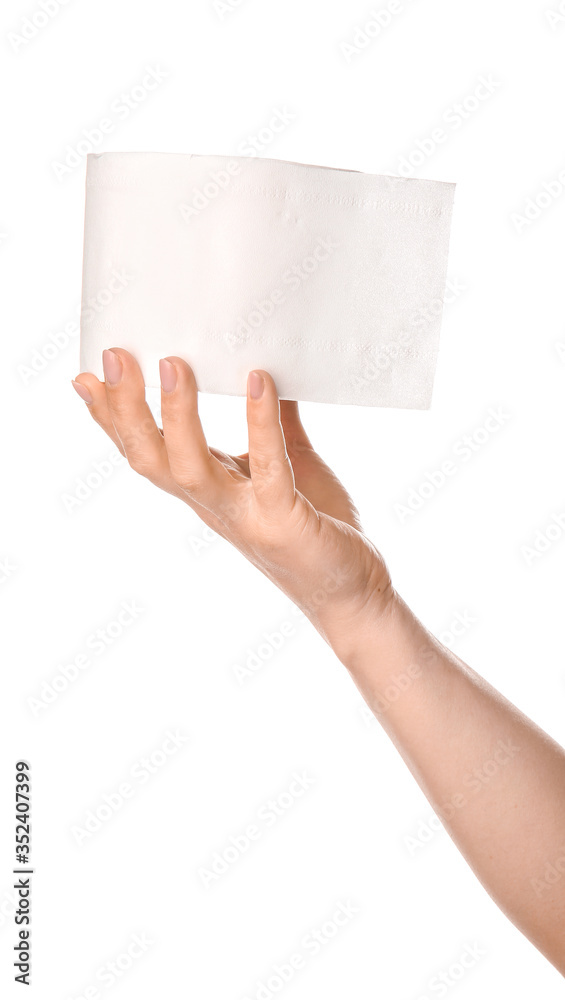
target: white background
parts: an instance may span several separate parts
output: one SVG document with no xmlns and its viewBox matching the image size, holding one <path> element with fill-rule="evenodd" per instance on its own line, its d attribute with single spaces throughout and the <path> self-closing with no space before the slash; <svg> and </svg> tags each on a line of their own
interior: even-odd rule
<svg viewBox="0 0 565 1000">
<path fill-rule="evenodd" d="M 141 3 L 71 0 L 44 24 L 30 1 L 5 0 L 2 16 L 3 151 L 0 262 L 3 289 L 2 394 L 4 426 L 0 604 L 3 621 L 3 662 L 0 872 L 0 982 L 3 995 L 12 995 L 13 767 L 18 756 L 31 761 L 33 780 L 33 992 L 43 1000 L 89 997 L 249 1000 L 293 953 L 302 952 L 305 964 L 275 996 L 412 1000 L 425 997 L 562 996 L 562 978 L 494 905 L 442 828 L 416 848 L 407 846 L 433 817 L 429 805 L 389 739 L 371 719 L 345 670 L 309 623 L 297 620 L 287 599 L 223 539 L 212 540 L 194 513 L 122 464 L 69 383 L 79 373 L 77 325 L 81 282 L 85 160 L 58 178 L 54 167 L 154 66 L 168 75 L 125 116 L 112 115 L 113 131 L 91 149 L 234 154 L 283 107 L 295 117 L 260 155 L 392 175 L 424 139 L 428 144 L 411 176 L 456 182 L 448 277 L 465 289 L 446 307 L 432 409 L 428 413 L 302 403 L 301 414 L 312 441 L 357 501 L 366 532 L 387 558 L 396 587 L 425 624 L 557 740 L 564 743 L 563 575 L 565 544 L 558 530 L 542 554 L 524 553 L 565 507 L 563 472 L 564 383 L 563 240 L 565 201 L 556 178 L 564 170 L 563 119 L 565 13 L 549 18 L 560 2 L 406 0 L 383 29 L 353 56 L 343 48 L 384 4 L 243 0 L 227 14 L 210 1 Z M 293 780 L 295 770 L 313 782 L 260 838 L 207 888 L 200 874 Z M 492 406 L 507 414 L 500 428 L 413 514 L 401 520 L 396 507 L 481 427 Z M 40 712 L 32 701 L 132 599 L 144 611 Z M 209 443 L 235 453 L 246 451 L 245 398 L 200 395 L 200 408 Z M 288 619 L 295 633 L 241 685 L 233 670 Z M 72 832 L 127 780 L 135 794 L 80 845 Z M 358 911 L 315 956 L 300 942 L 329 919 L 340 902 Z M 143 784 L 130 771 L 161 747 L 170 729 L 188 738 Z M 483 953 L 443 995 L 432 978 L 456 962 L 469 944 Z M 550 181 L 553 192 L 521 227 L 515 219 Z M 104 986 L 98 971 L 121 956 L 122 974 Z M 69 501 L 88 475 L 98 486 L 69 510 Z M 135 933 L 152 942 L 141 957 L 126 959 Z M 458 638 L 445 634 L 458 614 L 474 620 Z M 481 75 L 494 82 L 491 97 L 472 99 Z M 17 43 L 25 17 L 39 24 L 30 40 Z M 446 140 L 431 151 L 430 135 L 442 126 Z M 465 109 L 457 127 L 449 123 L 459 102 Z M 101 461 L 108 477 L 91 478 Z"/>
</svg>

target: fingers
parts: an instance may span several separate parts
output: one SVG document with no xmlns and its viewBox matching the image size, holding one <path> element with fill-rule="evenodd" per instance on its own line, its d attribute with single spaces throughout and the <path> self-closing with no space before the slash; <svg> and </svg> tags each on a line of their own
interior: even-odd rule
<svg viewBox="0 0 565 1000">
<path fill-rule="evenodd" d="M 112 440 L 122 455 L 125 457 L 125 450 L 113 424 L 109 413 L 104 382 L 100 382 L 93 373 L 81 373 L 72 383 L 79 396 L 85 401 L 92 417 L 102 428 Z"/>
<path fill-rule="evenodd" d="M 279 418 L 279 401 L 274 381 L 266 371 L 259 370 L 249 373 L 247 389 L 247 414 L 249 445 L 249 465 L 254 495 L 261 512 L 275 516 L 287 514 L 294 506 L 295 492 L 293 471 L 286 450 L 284 433 Z"/>
<path fill-rule="evenodd" d="M 107 407 L 110 418 L 123 447 L 125 455 L 131 467 L 140 474 L 160 485 L 167 481 L 169 471 L 164 440 L 158 429 L 151 411 L 146 401 L 144 379 L 137 361 L 127 350 L 119 348 L 103 351 L 103 361 Z"/>
<path fill-rule="evenodd" d="M 126 349 L 114 348 L 103 352 L 105 382 L 101 383 L 92 373 L 82 373 L 74 383 L 94 418 L 112 439 L 134 469 L 170 492 L 180 488 L 198 505 L 218 514 L 226 508 L 226 516 L 232 516 L 234 477 L 220 459 L 222 454 L 208 448 L 198 413 L 198 391 L 193 371 L 183 359 L 174 356 L 160 361 L 162 433 L 158 428 L 146 400 L 143 375 L 134 357 Z M 260 511 L 276 520 L 293 510 L 296 495 L 294 476 L 287 452 L 281 417 L 292 446 L 312 447 L 301 423 L 296 402 L 284 400 L 280 408 L 275 383 L 267 372 L 261 370 L 249 374 L 247 396 L 248 452 L 232 459 L 235 468 L 250 476 L 253 497 Z"/>
<path fill-rule="evenodd" d="M 192 507 L 210 527 L 225 537 L 225 524 L 218 512 L 224 507 L 220 504 L 217 515 L 210 508 L 210 482 L 205 498 L 198 489 L 198 498 L 190 494 L 175 480 L 170 469 L 167 442 L 170 446 L 176 476 L 187 486 L 189 478 L 184 460 L 191 452 L 191 423 L 182 412 L 183 397 L 176 393 L 163 391 L 165 423 L 169 425 L 166 442 L 161 429 L 157 427 L 145 399 L 145 388 L 143 376 L 134 358 L 125 350 L 116 348 L 103 354 L 107 382 L 101 382 L 91 373 L 81 373 L 73 383 L 75 389 L 86 404 L 93 418 L 102 427 L 134 469 L 171 494 L 182 499 Z M 205 450 L 207 445 L 197 416 L 195 441 L 199 436 Z M 230 496 L 225 507 L 232 518 L 234 505 Z M 187 378 L 194 380 L 191 370 L 179 359 L 171 359 L 188 369 Z M 225 469 L 226 478 L 233 486 L 233 479 Z M 188 431 L 187 439 L 182 441 L 182 433 Z M 222 465 L 214 458 L 214 464 L 223 469 Z M 239 463 L 234 463 L 234 469 L 238 469 Z M 182 419 L 175 419 L 180 412 Z"/>
<path fill-rule="evenodd" d="M 165 445 L 171 474 L 176 483 L 206 506 L 214 507 L 221 495 L 233 482 L 226 469 L 209 450 L 198 414 L 197 387 L 193 371 L 185 361 L 177 356 L 160 360 L 160 373 L 162 386 L 161 399 L 161 412 Z"/>
</svg>

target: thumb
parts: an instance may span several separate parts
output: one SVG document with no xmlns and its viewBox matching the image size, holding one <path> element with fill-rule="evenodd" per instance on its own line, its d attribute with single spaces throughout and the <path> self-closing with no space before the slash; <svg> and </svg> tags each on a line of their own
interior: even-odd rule
<svg viewBox="0 0 565 1000">
<path fill-rule="evenodd" d="M 294 504 L 295 494 L 294 474 L 287 454 L 283 430 L 280 422 L 279 401 L 275 384 L 271 376 L 265 370 L 256 370 L 249 373 L 247 387 L 247 408 L 249 463 L 250 475 L 254 493 L 259 506 L 265 514 L 281 515 L 290 512 Z"/>
</svg>

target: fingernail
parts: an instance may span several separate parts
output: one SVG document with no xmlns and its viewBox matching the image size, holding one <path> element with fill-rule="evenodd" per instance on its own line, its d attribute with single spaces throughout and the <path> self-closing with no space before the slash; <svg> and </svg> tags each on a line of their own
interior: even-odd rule
<svg viewBox="0 0 565 1000">
<path fill-rule="evenodd" d="M 162 387 L 165 392 L 171 392 L 175 389 L 177 382 L 177 372 L 175 367 L 172 363 L 165 359 L 160 359 L 159 364 L 160 378 Z"/>
<path fill-rule="evenodd" d="M 78 394 L 86 404 L 93 404 L 93 398 L 89 390 L 83 385 L 72 379 L 72 384 Z"/>
<path fill-rule="evenodd" d="M 264 387 L 264 379 L 258 372 L 253 371 L 249 373 L 248 381 L 250 396 L 253 399 L 259 399 L 262 395 Z"/>
<path fill-rule="evenodd" d="M 122 377 L 122 362 L 118 355 L 111 350 L 103 350 L 103 365 L 105 380 L 111 385 L 115 385 L 119 383 Z"/>
</svg>

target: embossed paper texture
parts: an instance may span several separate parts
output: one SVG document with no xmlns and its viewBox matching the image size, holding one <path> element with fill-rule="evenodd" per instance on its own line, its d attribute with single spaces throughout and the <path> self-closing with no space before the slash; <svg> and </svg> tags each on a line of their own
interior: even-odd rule
<svg viewBox="0 0 565 1000">
<path fill-rule="evenodd" d="M 146 386 L 159 386 L 158 360 L 163 356 L 179 355 L 191 365 L 201 392 L 245 395 L 247 374 L 253 368 L 266 369 L 274 377 L 280 397 L 317 402 L 429 409 L 438 353 L 455 183 L 381 175 L 272 159 L 147 152 L 89 154 L 87 161 L 80 353 L 80 368 L 102 378 L 102 349 L 123 346 L 139 360 Z"/>
</svg>

